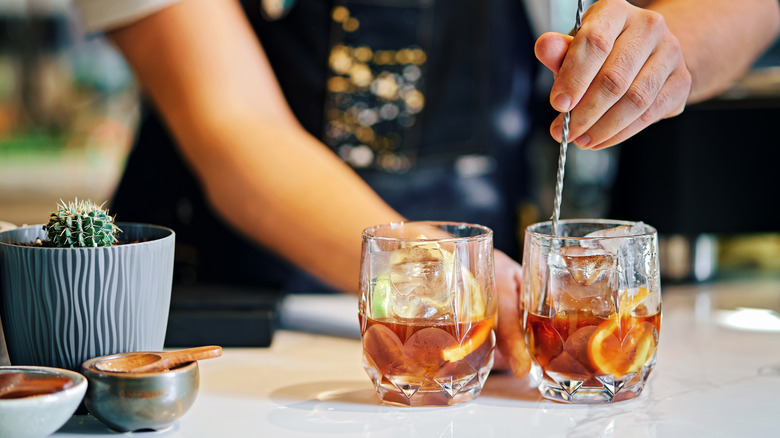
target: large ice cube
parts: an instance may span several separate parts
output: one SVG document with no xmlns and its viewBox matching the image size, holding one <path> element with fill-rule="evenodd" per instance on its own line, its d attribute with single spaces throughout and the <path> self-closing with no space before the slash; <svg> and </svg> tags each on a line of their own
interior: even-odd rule
<svg viewBox="0 0 780 438">
<path fill-rule="evenodd" d="M 550 265 L 550 285 L 554 304 L 557 312 L 590 311 L 596 316 L 607 317 L 615 310 L 617 262 L 615 255 L 603 250 L 570 246 L 561 248 L 558 252 L 551 252 Z"/>
<path fill-rule="evenodd" d="M 390 260 L 390 280 L 392 287 L 391 307 L 394 314 L 404 318 L 430 318 L 451 312 L 452 295 L 449 293 L 451 280 L 451 269 L 445 266 L 452 261 L 447 259 L 443 251 L 438 248 L 420 245 L 397 250 L 392 253 Z"/>
<path fill-rule="evenodd" d="M 578 247 L 565 247 L 561 249 L 560 254 L 568 270 L 571 277 L 578 283 L 583 286 L 589 286 L 597 282 L 603 281 L 605 277 L 611 274 L 615 267 L 615 256 L 609 252 Z"/>
</svg>

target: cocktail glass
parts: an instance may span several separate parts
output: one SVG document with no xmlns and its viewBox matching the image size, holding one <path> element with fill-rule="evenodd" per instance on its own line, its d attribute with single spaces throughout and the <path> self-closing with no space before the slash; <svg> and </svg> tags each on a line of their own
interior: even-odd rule
<svg viewBox="0 0 780 438">
<path fill-rule="evenodd" d="M 404 222 L 374 226 L 363 231 L 359 315 L 363 348 L 363 364 L 381 400 L 389 404 L 412 406 L 444 406 L 471 400 L 478 396 L 491 369 L 495 344 L 494 328 L 496 312 L 493 258 L 492 230 L 481 225 L 447 222 Z"/>
<path fill-rule="evenodd" d="M 562 402 L 583 403 L 604 403 L 633 398 L 641 393 L 655 364 L 661 320 L 661 293 L 659 271 L 657 233 L 654 228 L 642 223 L 607 220 L 571 220 L 560 222 L 557 235 L 551 235 L 551 222 L 533 224 L 526 229 L 523 260 L 524 280 L 522 301 L 524 309 L 524 327 L 528 348 L 533 360 L 532 376 L 539 381 L 539 390 L 545 398 Z"/>
</svg>

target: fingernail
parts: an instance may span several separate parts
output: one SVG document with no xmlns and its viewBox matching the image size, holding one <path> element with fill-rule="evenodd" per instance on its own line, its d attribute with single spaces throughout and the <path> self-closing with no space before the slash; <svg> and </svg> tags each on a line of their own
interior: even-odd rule
<svg viewBox="0 0 780 438">
<path fill-rule="evenodd" d="M 591 140 L 590 136 L 588 134 L 584 134 L 580 136 L 574 141 L 575 145 L 580 148 L 585 148 L 590 144 Z"/>
<path fill-rule="evenodd" d="M 561 112 L 568 111 L 571 104 L 571 99 L 567 95 L 563 94 L 558 94 L 553 100 L 553 105 L 555 109 Z"/>
</svg>

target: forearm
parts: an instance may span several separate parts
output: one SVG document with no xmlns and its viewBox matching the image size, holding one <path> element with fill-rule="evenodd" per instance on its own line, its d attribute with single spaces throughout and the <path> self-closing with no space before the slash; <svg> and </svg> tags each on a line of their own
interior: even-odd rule
<svg viewBox="0 0 780 438">
<path fill-rule="evenodd" d="M 225 220 L 244 235 L 265 246 L 341 290 L 353 292 L 357 290 L 362 228 L 379 223 L 403 220 L 391 209 L 347 166 L 314 138 L 299 130 L 287 130 L 282 127 L 254 119 L 249 115 L 222 120 L 211 127 L 202 127 L 199 132 L 182 133 L 178 136 L 185 142 L 201 143 L 188 148 L 207 151 L 208 159 L 192 160 L 196 165 L 210 202 Z"/>
<path fill-rule="evenodd" d="M 754 61 L 776 38 L 780 24 L 780 7 L 777 0 L 648 0 L 631 2 L 638 5 L 661 13 L 670 29 L 678 39 L 681 45 L 687 68 L 691 72 L 692 86 L 688 102 L 693 103 L 712 97 L 725 89 L 748 70 Z"/>
</svg>

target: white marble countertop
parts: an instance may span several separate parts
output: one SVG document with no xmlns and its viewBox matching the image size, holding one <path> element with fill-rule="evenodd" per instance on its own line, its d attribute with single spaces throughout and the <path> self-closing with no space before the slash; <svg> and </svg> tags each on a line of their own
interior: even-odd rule
<svg viewBox="0 0 780 438">
<path fill-rule="evenodd" d="M 277 332 L 269 349 L 226 349 L 222 358 L 201 362 L 201 386 L 198 398 L 188 413 L 168 431 L 142 432 L 127 435 L 178 437 L 402 437 L 495 437 L 516 436 L 553 437 L 694 437 L 777 436 L 780 424 L 780 279 L 714 283 L 710 285 L 664 287 L 663 314 L 657 365 L 644 392 L 636 399 L 608 405 L 565 405 L 541 399 L 526 380 L 517 380 L 506 374 L 491 374 L 479 400 L 447 408 L 405 408 L 380 405 L 361 363 L 361 343 L 336 322 L 331 326 L 339 336 L 284 330 Z M 91 416 L 74 416 L 54 437 L 86 437 L 117 436 Z M 342 309 L 357 329 L 356 305 L 352 297 L 331 297 L 331 311 Z M 296 297 L 297 302 L 285 304 L 285 317 L 289 326 L 308 312 L 305 297 Z M 315 300 L 315 308 L 324 304 Z"/>
</svg>

